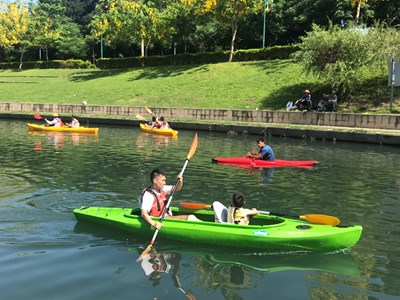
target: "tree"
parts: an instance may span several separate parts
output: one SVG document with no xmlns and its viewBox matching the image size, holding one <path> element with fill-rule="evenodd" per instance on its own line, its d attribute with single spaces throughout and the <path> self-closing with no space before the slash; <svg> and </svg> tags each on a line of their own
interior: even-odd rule
<svg viewBox="0 0 400 300">
<path fill-rule="evenodd" d="M 31 15 L 32 21 L 31 26 L 31 30 L 34 36 L 33 41 L 33 45 L 39 48 L 39 60 L 41 60 L 41 49 L 44 48 L 47 62 L 49 59 L 49 46 L 55 46 L 59 40 L 61 31 L 61 26 L 62 22 L 65 18 L 64 15 L 65 9 L 62 5 L 60 0 L 55 0 L 48 3 L 41 1 L 35 5 L 31 7 Z"/>
<path fill-rule="evenodd" d="M 26 49 L 30 44 L 30 37 L 28 32 L 30 21 L 28 8 L 26 4 L 20 0 L 16 0 L 15 2 L 11 3 L 6 3 L 3 1 L 0 2 L 0 8 L 2 8 L 0 11 L 0 47 L 8 47 L 14 45 L 18 45 L 20 53 L 20 69 L 22 66 L 23 56 Z"/>
<path fill-rule="evenodd" d="M 216 18 L 220 22 L 225 25 L 230 27 L 231 31 L 231 37 L 230 52 L 229 61 L 230 63 L 233 59 L 235 47 L 235 43 L 238 30 L 238 23 L 241 18 L 245 15 L 255 11 L 259 8 L 258 3 L 260 1 L 250 0 L 205 0 L 203 4 L 203 9 L 201 10 L 205 13 L 212 13 Z"/>
</svg>

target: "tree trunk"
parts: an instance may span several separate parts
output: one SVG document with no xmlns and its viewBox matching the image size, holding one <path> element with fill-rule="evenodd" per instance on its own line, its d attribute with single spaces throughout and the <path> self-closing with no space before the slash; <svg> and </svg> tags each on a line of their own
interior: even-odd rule
<svg viewBox="0 0 400 300">
<path fill-rule="evenodd" d="M 48 52 L 48 46 L 47 44 L 45 48 L 46 50 L 46 61 L 49 61 Z"/>
<path fill-rule="evenodd" d="M 24 49 L 22 46 L 21 51 L 20 62 L 19 69 L 22 69 L 23 61 Z"/>
<path fill-rule="evenodd" d="M 145 48 L 145 57 L 147 57 L 148 49 L 149 46 L 151 41 L 151 37 L 147 42 Z"/>
<path fill-rule="evenodd" d="M 145 55 L 145 49 L 144 42 L 144 38 L 142 38 L 141 43 L 141 57 L 144 57 Z"/>
<path fill-rule="evenodd" d="M 229 62 L 232 62 L 234 54 L 236 36 L 238 27 L 237 22 L 237 20 L 232 20 L 232 25 L 231 23 L 232 28 L 232 32 L 231 47 L 230 51 Z"/>
<path fill-rule="evenodd" d="M 358 25 L 359 23 L 360 13 L 361 5 L 359 1 L 357 1 L 356 5 L 356 9 L 355 24 Z"/>
<path fill-rule="evenodd" d="M 39 61 L 43 60 L 42 59 L 42 54 L 41 47 L 39 47 L 39 52 L 38 50 L 39 54 Z"/>
</svg>

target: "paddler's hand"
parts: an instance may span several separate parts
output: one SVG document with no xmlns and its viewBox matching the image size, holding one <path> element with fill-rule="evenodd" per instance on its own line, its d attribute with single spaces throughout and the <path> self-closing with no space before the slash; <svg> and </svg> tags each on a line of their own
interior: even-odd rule
<svg viewBox="0 0 400 300">
<path fill-rule="evenodd" d="M 156 222 L 151 226 L 158 230 L 160 230 L 162 227 L 162 223 L 158 222 Z"/>
<path fill-rule="evenodd" d="M 177 179 L 181 182 L 183 182 L 183 177 L 181 173 L 180 172 L 177 176 Z"/>
</svg>

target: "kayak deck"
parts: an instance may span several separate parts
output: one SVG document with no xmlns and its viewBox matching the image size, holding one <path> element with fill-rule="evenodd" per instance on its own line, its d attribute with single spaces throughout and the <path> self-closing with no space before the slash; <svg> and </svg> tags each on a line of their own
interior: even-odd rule
<svg viewBox="0 0 400 300">
<path fill-rule="evenodd" d="M 163 128 L 165 129 L 157 128 L 153 128 L 144 123 L 140 123 L 140 129 L 145 132 L 156 134 L 171 136 L 176 136 L 178 135 L 178 131 L 170 128 Z"/>
<path fill-rule="evenodd" d="M 97 134 L 99 129 L 100 128 L 90 128 L 82 126 L 75 128 L 70 127 L 66 126 L 58 127 L 42 125 L 41 125 L 29 123 L 27 125 L 29 130 L 32 131 L 41 131 L 62 132 L 69 132 L 88 133 L 92 133 Z"/>
<path fill-rule="evenodd" d="M 250 225 L 245 226 L 223 223 L 215 223 L 213 211 L 207 210 L 189 210 L 182 208 L 172 207 L 174 215 L 187 214 L 195 214 L 202 222 L 172 219 L 164 218 L 163 227 L 158 234 L 161 239 L 165 239 L 213 246 L 228 247 L 245 250 L 260 251 L 333 251 L 352 247 L 357 243 L 361 235 L 362 227 L 358 226 L 339 227 L 333 226 L 312 224 L 302 220 L 260 214 L 252 218 Z M 154 233 L 154 229 L 149 226 L 140 215 L 140 209 L 96 207 L 81 207 L 73 211 L 75 216 L 78 220 L 110 227 L 150 238 Z"/>
</svg>

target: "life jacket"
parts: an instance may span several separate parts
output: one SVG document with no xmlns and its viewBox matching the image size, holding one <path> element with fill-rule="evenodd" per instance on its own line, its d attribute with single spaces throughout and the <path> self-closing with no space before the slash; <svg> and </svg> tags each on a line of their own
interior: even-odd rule
<svg viewBox="0 0 400 300">
<path fill-rule="evenodd" d="M 151 209 L 149 213 L 150 216 L 159 217 L 163 214 L 164 210 L 165 210 L 166 202 L 168 195 L 166 192 L 162 191 L 160 195 L 158 195 L 150 188 L 152 187 L 147 187 L 146 189 L 145 187 L 140 200 L 142 204 L 143 200 L 143 195 L 147 192 L 151 193 L 154 197 L 153 203 Z"/>
<path fill-rule="evenodd" d="M 56 127 L 60 127 L 64 126 L 64 124 L 61 119 L 57 117 L 56 120 L 57 120 L 55 125 L 53 126 Z"/>
<path fill-rule="evenodd" d="M 228 209 L 228 223 L 231 223 L 243 225 L 248 225 L 249 223 L 249 219 L 247 215 L 248 209 L 240 208 L 235 207 L 231 205 Z"/>
<path fill-rule="evenodd" d="M 152 120 L 151 125 L 153 128 L 160 128 L 161 126 L 159 122 L 158 121 L 154 121 L 154 123 Z"/>
</svg>

